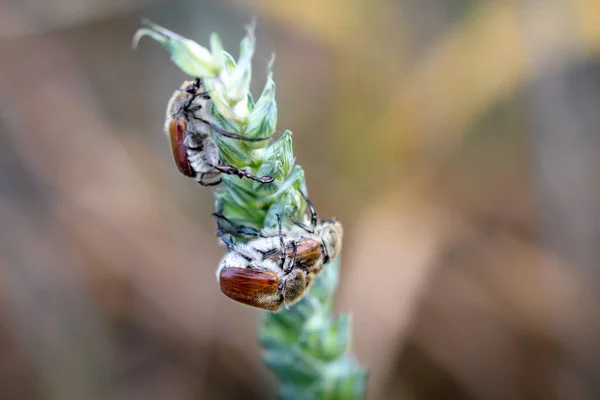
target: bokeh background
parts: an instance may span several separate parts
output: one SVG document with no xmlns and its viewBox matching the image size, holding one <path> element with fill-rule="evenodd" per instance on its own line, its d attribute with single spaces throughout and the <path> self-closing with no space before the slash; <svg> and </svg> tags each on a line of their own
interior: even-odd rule
<svg viewBox="0 0 600 400">
<path fill-rule="evenodd" d="M 178 173 L 162 130 L 166 101 L 185 78 L 156 43 L 146 38 L 134 52 L 130 40 L 144 17 L 204 44 L 215 30 L 235 57 L 246 24 L 257 17 L 257 48 L 252 89 L 257 96 L 262 88 L 271 51 L 276 53 L 275 74 L 279 112 L 278 130 L 292 129 L 297 162 L 305 169 L 310 196 L 323 216 L 337 216 L 346 228 L 341 282 L 335 310 L 353 312 L 353 348 L 360 362 L 370 367 L 369 399 L 599 399 L 600 387 L 600 1 L 350 0 L 313 0 L 299 1 L 1 0 L 0 5 L 0 399 L 263 399 L 270 395 L 273 378 L 261 362 L 256 336 L 258 312 L 230 301 L 218 291 L 214 271 L 224 251 L 214 236 L 212 192 Z"/>
</svg>

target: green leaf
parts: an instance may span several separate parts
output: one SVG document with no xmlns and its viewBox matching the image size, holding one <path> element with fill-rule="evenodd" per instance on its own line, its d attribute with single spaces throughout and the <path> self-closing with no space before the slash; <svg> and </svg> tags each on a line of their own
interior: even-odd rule
<svg viewBox="0 0 600 400">
<path fill-rule="evenodd" d="M 216 33 L 212 33 L 210 37 L 211 54 L 215 65 L 219 70 L 223 70 L 225 68 L 225 64 L 226 58 L 220 38 Z"/>
<path fill-rule="evenodd" d="M 224 70 L 228 72 L 229 74 L 235 68 L 236 64 L 236 62 L 234 58 L 231 54 L 224 50 L 223 49 L 223 54 L 225 58 L 225 61 Z"/>
<path fill-rule="evenodd" d="M 322 374 L 320 367 L 309 355 L 304 354 L 294 347 L 282 347 L 281 349 L 273 350 L 267 350 L 263 352 L 263 359 L 266 365 L 276 372 L 280 379 L 293 382 L 297 385 L 309 385 L 313 382 L 319 379 Z"/>
<path fill-rule="evenodd" d="M 277 119 L 277 104 L 275 98 L 275 84 L 273 80 L 273 75 L 272 71 L 269 71 L 264 89 L 252 112 L 249 117 L 246 132 L 246 136 L 253 138 L 266 138 L 271 136 L 276 129 Z"/>
<path fill-rule="evenodd" d="M 247 33 L 241 42 L 240 49 L 240 57 L 235 65 L 228 62 L 227 67 L 222 70 L 218 78 L 205 83 L 210 91 L 212 99 L 218 110 L 225 117 L 246 126 L 249 114 L 248 99 L 247 93 L 249 92 L 252 68 L 251 63 L 254 52 L 255 44 L 255 36 L 254 34 L 255 24 L 247 26 Z"/>
<path fill-rule="evenodd" d="M 264 207 L 275 202 L 278 199 L 286 199 L 288 195 L 297 196 L 294 192 L 303 187 L 304 187 L 304 172 L 302 168 L 298 165 L 296 165 L 283 183 L 279 187 L 276 192 L 269 195 L 262 197 L 257 204 L 261 207 Z"/>
<path fill-rule="evenodd" d="M 319 300 L 328 311 L 331 309 L 332 303 L 332 295 L 337 289 L 341 265 L 341 256 L 338 256 L 327 265 L 323 270 L 311 289 L 311 295 L 319 299 Z"/>
<path fill-rule="evenodd" d="M 298 345 L 306 352 L 313 354 L 323 361 L 332 361 L 345 355 L 349 349 L 350 341 L 350 318 L 348 314 L 343 314 L 333 322 L 330 318 L 323 318 L 319 324 L 319 326 L 315 326 L 311 329 L 307 329 L 303 332 L 298 341 Z"/>
<path fill-rule="evenodd" d="M 264 159 L 269 161 L 276 160 L 281 164 L 284 178 L 289 175 L 295 163 L 295 158 L 293 154 L 292 131 L 286 130 L 277 141 L 275 141 L 272 145 L 265 149 Z"/>
<path fill-rule="evenodd" d="M 151 37 L 164 47 L 171 54 L 171 60 L 185 73 L 194 77 L 202 77 L 206 78 L 218 76 L 219 72 L 218 66 L 214 61 L 212 56 L 209 50 L 195 42 L 179 35 L 151 22 L 146 20 L 147 27 L 139 29 L 134 36 L 133 41 L 133 47 L 136 48 L 142 37 L 147 36 Z"/>
<path fill-rule="evenodd" d="M 252 95 L 251 92 L 248 92 L 248 108 L 251 113 L 254 109 L 255 105 L 256 104 Z"/>
<path fill-rule="evenodd" d="M 236 66 L 232 72 L 229 80 L 232 82 L 231 89 L 227 94 L 227 99 L 233 102 L 247 101 L 247 93 L 249 92 L 252 68 L 252 56 L 253 58 L 256 43 L 255 32 L 256 23 L 254 22 L 246 27 L 247 33 L 240 43 L 240 56 Z"/>
<path fill-rule="evenodd" d="M 327 371 L 325 372 L 327 385 L 324 385 L 322 394 L 317 398 L 336 400 L 350 400 L 363 399 L 366 394 L 368 373 L 366 369 L 360 367 L 354 359 L 350 357 L 344 357 L 327 366 Z"/>
</svg>

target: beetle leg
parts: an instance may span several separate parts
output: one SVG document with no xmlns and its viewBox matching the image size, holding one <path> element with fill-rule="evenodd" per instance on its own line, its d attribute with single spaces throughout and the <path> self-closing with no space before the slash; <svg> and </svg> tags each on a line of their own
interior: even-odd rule
<svg viewBox="0 0 600 400">
<path fill-rule="evenodd" d="M 217 134 L 230 138 L 243 141 L 254 142 L 258 142 L 268 140 L 272 137 L 274 133 L 273 133 L 267 137 L 261 138 L 249 138 L 236 133 L 226 131 L 215 125 L 207 120 L 200 117 L 193 116 L 193 118 L 209 125 Z"/>
<path fill-rule="evenodd" d="M 232 251 L 235 245 L 233 242 L 231 235 L 228 235 L 222 234 L 221 237 L 222 240 L 226 246 L 226 247 L 228 251 Z"/>
<path fill-rule="evenodd" d="M 215 218 L 217 237 L 221 237 L 227 246 L 227 241 L 225 241 L 224 236 L 227 232 L 231 237 L 231 233 L 228 231 L 226 231 L 221 223 L 219 216 L 222 211 L 223 206 L 222 203 L 219 203 L 217 212 L 212 214 L 217 218 Z M 229 250 L 229 245 L 228 248 Z"/>
<path fill-rule="evenodd" d="M 327 264 L 330 260 L 330 257 L 327 250 L 327 247 L 321 243 L 321 250 L 324 256 L 323 259 L 323 264 Z"/>
<path fill-rule="evenodd" d="M 270 176 L 257 177 L 241 169 L 232 166 L 221 164 L 219 164 L 213 167 L 223 173 L 230 175 L 235 175 L 241 178 L 247 178 L 261 183 L 266 184 L 273 182 L 274 178 Z"/>
<path fill-rule="evenodd" d="M 311 224 L 313 228 L 316 227 L 317 223 L 317 214 L 313 204 L 312 203 L 304 193 L 303 191 L 299 190 L 298 190 L 302 196 L 305 200 L 309 208 L 311 216 Z"/>
<path fill-rule="evenodd" d="M 292 242 L 293 248 L 293 254 L 291 259 L 289 263 L 287 268 L 285 269 L 285 273 L 287 274 L 292 271 L 292 270 L 294 267 L 296 259 L 298 246 L 297 247 L 297 243 L 295 240 Z"/>
<path fill-rule="evenodd" d="M 237 232 L 235 233 L 245 235 L 247 236 L 260 237 L 262 236 L 260 231 L 254 228 L 235 223 L 228 218 L 223 215 L 222 209 L 212 214 L 218 220 L 220 219 L 228 223 Z"/>
<path fill-rule="evenodd" d="M 280 244 L 281 248 L 281 256 L 280 267 L 283 271 L 284 268 L 286 256 L 286 249 L 283 237 L 283 233 L 281 219 L 279 214 L 276 214 L 278 226 Z"/>
<path fill-rule="evenodd" d="M 315 233 L 314 232 L 314 230 L 310 227 L 298 221 L 292 220 L 292 223 L 297 226 L 301 228 L 307 232 L 311 234 Z"/>
<path fill-rule="evenodd" d="M 234 251 L 240 256 L 250 263 L 255 261 L 255 257 L 250 253 L 249 253 L 242 248 L 238 248 L 234 242 L 231 234 L 225 234 L 221 232 L 221 239 L 226 247 L 228 252 L 232 252 Z M 251 264 L 250 264 L 246 267 L 251 267 Z"/>
</svg>

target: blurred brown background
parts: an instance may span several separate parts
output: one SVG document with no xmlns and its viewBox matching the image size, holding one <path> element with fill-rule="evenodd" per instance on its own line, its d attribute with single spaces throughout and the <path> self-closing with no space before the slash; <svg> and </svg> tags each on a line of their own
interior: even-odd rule
<svg viewBox="0 0 600 400">
<path fill-rule="evenodd" d="M 2 0 L 0 12 L 0 399 L 267 399 L 272 378 L 262 365 L 255 337 L 258 312 L 230 301 L 218 292 L 214 272 L 223 250 L 214 237 L 211 192 L 177 173 L 162 127 L 166 100 L 186 77 L 170 62 L 165 51 L 149 39 L 142 41 L 137 51 L 131 49 L 131 37 L 144 17 L 207 45 L 210 32 L 219 32 L 228 50 L 236 56 L 245 25 L 256 15 L 258 22 L 253 94 L 261 93 L 270 52 L 274 52 L 280 130 L 292 129 L 297 162 L 305 168 L 310 195 L 322 215 L 339 217 L 346 229 L 343 271 L 336 309 L 353 311 L 353 347 L 360 361 L 371 368 L 370 399 L 600 399 L 600 189 L 600 0 L 475 2 L 466 0 L 377 1 L 337 0 L 284 1 Z"/>
</svg>

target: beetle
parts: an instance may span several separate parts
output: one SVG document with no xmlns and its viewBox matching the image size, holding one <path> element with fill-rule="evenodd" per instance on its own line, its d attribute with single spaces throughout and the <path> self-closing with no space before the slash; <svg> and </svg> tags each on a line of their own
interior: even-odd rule
<svg viewBox="0 0 600 400">
<path fill-rule="evenodd" d="M 341 223 L 334 219 L 317 221 L 317 215 L 311 202 L 305 197 L 311 212 L 310 222 L 292 221 L 294 226 L 284 229 L 277 214 L 278 227 L 259 230 L 236 224 L 223 215 L 221 210 L 213 214 L 217 219 L 217 232 L 229 250 L 220 263 L 216 275 L 222 292 L 228 297 L 243 304 L 271 311 L 278 311 L 283 304 L 286 308 L 300 300 L 311 285 L 315 276 L 319 274 L 326 265 L 340 253 L 342 247 L 343 229 Z M 227 222 L 237 235 L 252 237 L 247 243 L 234 243 L 231 234 L 225 234 L 222 222 Z"/>
<path fill-rule="evenodd" d="M 208 92 L 204 91 L 201 79 L 197 78 L 193 81 L 186 81 L 172 95 L 167 105 L 165 125 L 164 129 L 171 142 L 171 149 L 177 168 L 183 175 L 193 178 L 204 186 L 214 186 L 221 183 L 221 175 L 224 173 L 254 180 L 264 184 L 273 182 L 274 178 L 270 176 L 257 177 L 244 170 L 220 162 L 218 146 L 211 135 L 213 131 L 217 134 L 233 139 L 252 142 L 256 142 L 270 139 L 270 136 L 266 138 L 248 138 L 241 135 L 223 130 L 209 121 L 210 113 L 211 98 Z"/>
</svg>

